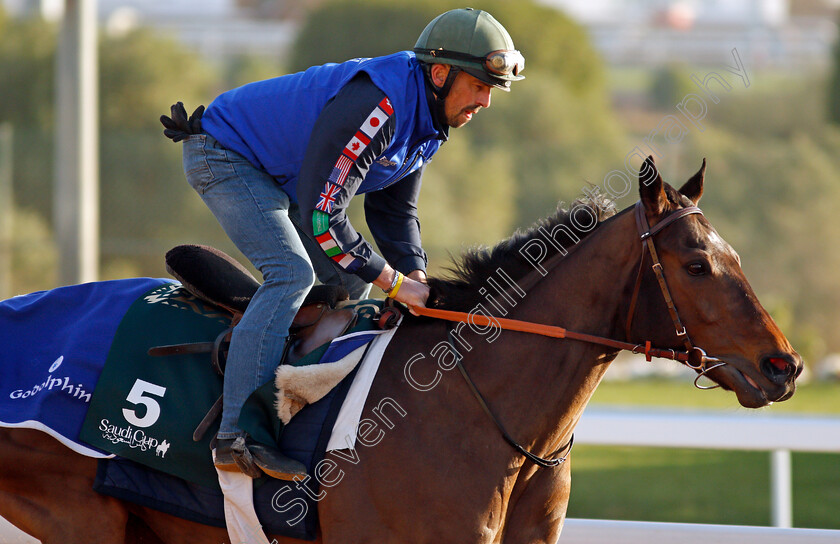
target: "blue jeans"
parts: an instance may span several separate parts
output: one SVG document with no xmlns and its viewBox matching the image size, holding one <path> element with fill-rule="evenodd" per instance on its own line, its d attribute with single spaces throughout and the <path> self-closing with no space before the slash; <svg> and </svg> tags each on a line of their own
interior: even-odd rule
<svg viewBox="0 0 840 544">
<path fill-rule="evenodd" d="M 299 229 L 299 212 L 275 179 L 239 154 L 224 148 L 210 135 L 200 134 L 185 139 L 183 149 L 183 163 L 187 181 L 197 191 L 235 245 L 263 275 L 263 282 L 251 301 L 241 320 L 233 331 L 224 380 L 224 407 L 218 439 L 230 439 L 242 434 L 236 423 L 242 406 L 252 392 L 271 379 L 282 355 L 292 320 L 315 280 L 315 271 L 322 282 L 346 286 L 352 298 L 365 298 L 371 287 L 354 275 L 347 274 L 323 252 L 315 240 L 304 235 Z"/>
</svg>

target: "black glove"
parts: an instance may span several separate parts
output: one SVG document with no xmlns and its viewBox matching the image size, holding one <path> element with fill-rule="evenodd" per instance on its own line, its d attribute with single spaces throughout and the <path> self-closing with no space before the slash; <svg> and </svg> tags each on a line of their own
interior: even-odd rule
<svg viewBox="0 0 840 544">
<path fill-rule="evenodd" d="M 182 102 L 178 102 L 171 106 L 171 118 L 163 115 L 159 118 L 165 128 L 164 135 L 175 142 L 179 142 L 184 139 L 192 135 L 201 133 L 201 121 L 205 108 L 203 105 L 198 107 L 189 118 Z"/>
</svg>

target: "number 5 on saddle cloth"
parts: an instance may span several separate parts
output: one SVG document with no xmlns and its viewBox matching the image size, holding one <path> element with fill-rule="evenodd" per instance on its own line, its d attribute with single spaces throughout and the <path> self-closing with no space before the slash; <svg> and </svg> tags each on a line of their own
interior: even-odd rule
<svg viewBox="0 0 840 544">
<path fill-rule="evenodd" d="M 215 416 L 220 413 L 222 381 L 210 368 L 208 354 L 212 352 L 219 370 L 223 369 L 224 354 L 231 325 L 246 307 L 259 284 L 241 265 L 220 251 L 204 246 L 180 246 L 167 253 L 167 269 L 183 284 L 166 284 L 148 293 L 133 304 L 120 324 L 82 429 L 81 438 L 91 445 L 192 482 L 215 488 L 219 484 L 210 457 L 209 441 L 217 425 Z M 287 350 L 286 363 L 297 365 L 317 363 L 332 338 L 346 332 L 378 328 L 379 320 L 387 326 L 391 312 L 382 315 L 378 306 L 365 304 L 363 313 L 350 308 L 332 309 L 348 295 L 335 287 L 321 287 L 311 293 L 295 320 Z M 283 428 L 273 408 L 273 381 L 257 391 L 246 404 L 240 421 L 248 418 L 251 428 L 242 427 L 258 441 L 276 445 Z"/>
</svg>

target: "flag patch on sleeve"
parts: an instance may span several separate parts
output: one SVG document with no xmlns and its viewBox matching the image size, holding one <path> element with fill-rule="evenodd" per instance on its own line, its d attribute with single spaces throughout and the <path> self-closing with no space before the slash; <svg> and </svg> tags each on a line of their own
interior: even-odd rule
<svg viewBox="0 0 840 544">
<path fill-rule="evenodd" d="M 378 107 L 382 109 L 388 116 L 393 115 L 394 111 L 391 104 L 389 99 L 386 97 L 379 103 Z"/>
<path fill-rule="evenodd" d="M 376 135 L 388 118 L 388 115 L 378 107 L 375 107 L 374 109 L 359 129 L 371 139 Z"/>
<path fill-rule="evenodd" d="M 342 154 L 337 161 L 328 179 L 332 183 L 341 186 L 343 186 L 353 162 L 346 156 Z"/>
<path fill-rule="evenodd" d="M 330 257 L 349 273 L 352 273 L 358 270 L 361 266 L 361 261 L 358 259 L 346 254 L 342 253 L 341 254 Z"/>
<path fill-rule="evenodd" d="M 357 131 L 355 135 L 353 136 L 344 149 L 344 153 L 355 162 L 360 154 L 364 151 L 371 140 L 365 135 L 361 131 Z"/>
<path fill-rule="evenodd" d="M 313 213 L 313 229 L 315 236 L 320 235 L 326 232 L 329 228 L 329 215 L 323 212 L 315 210 Z"/>
<path fill-rule="evenodd" d="M 353 273 L 362 267 L 363 264 L 361 259 L 355 258 L 343 252 L 329 229 L 329 216 L 325 213 L 317 211 L 313 211 L 313 226 L 316 240 L 326 255 L 332 259 L 349 273 Z"/>
<path fill-rule="evenodd" d="M 317 202 L 315 208 L 328 214 L 332 212 L 335 202 L 336 195 L 341 189 L 341 187 L 328 182 L 325 185 L 323 190 L 320 194 Z"/>
<path fill-rule="evenodd" d="M 316 237 L 316 239 L 320 246 L 329 257 L 332 257 L 343 253 L 328 231 Z"/>
<path fill-rule="evenodd" d="M 389 100 L 386 96 L 373 109 L 356 133 L 346 145 L 343 153 L 353 161 L 354 163 L 394 112 Z M 337 163 L 335 168 L 340 168 Z"/>
</svg>

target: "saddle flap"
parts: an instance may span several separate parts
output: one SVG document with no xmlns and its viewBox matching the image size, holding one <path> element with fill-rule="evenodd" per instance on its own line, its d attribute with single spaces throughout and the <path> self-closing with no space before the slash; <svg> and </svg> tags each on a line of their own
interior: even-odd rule
<svg viewBox="0 0 840 544">
<path fill-rule="evenodd" d="M 320 312 L 320 316 L 313 322 L 307 326 L 297 329 L 294 333 L 294 340 L 291 346 L 285 362 L 291 364 L 299 360 L 320 346 L 330 342 L 337 337 L 343 334 L 355 324 L 357 316 L 353 309 L 349 308 L 334 310 L 323 305 Z"/>
</svg>

